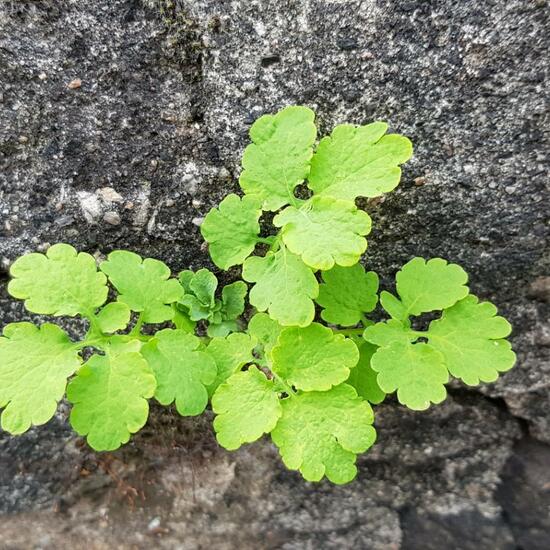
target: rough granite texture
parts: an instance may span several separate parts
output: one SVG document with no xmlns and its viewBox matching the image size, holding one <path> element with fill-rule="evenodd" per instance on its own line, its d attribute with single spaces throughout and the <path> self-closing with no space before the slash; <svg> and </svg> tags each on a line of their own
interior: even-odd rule
<svg viewBox="0 0 550 550">
<path fill-rule="evenodd" d="M 310 484 L 283 468 L 273 447 L 266 440 L 232 453 L 217 448 L 208 419 L 180 419 L 174 411 L 154 407 L 148 426 L 129 445 L 115 453 L 94 454 L 67 428 L 65 404 L 53 421 L 18 438 L 0 435 L 0 549 L 246 548 L 325 549 L 546 549 L 550 548 L 550 302 L 547 86 L 549 18 L 545 0 L 428 1 L 352 0 L 243 1 L 201 0 L 0 0 L 0 322 L 29 318 L 6 294 L 5 284 L 10 263 L 20 254 L 63 240 L 99 256 L 120 247 L 165 260 L 173 269 L 211 267 L 197 227 L 203 215 L 227 193 L 235 190 L 248 127 L 257 116 L 289 104 L 307 104 L 317 111 L 321 135 L 340 122 L 364 123 L 380 118 L 415 142 L 415 156 L 405 169 L 400 190 L 367 204 L 375 223 L 366 260 L 387 285 L 398 267 L 415 255 L 440 256 L 462 264 L 470 274 L 472 291 L 495 302 L 514 325 L 513 342 L 519 364 L 495 385 L 479 389 L 452 386 L 448 402 L 423 413 L 410 413 L 391 400 L 377 408 L 378 444 L 359 460 L 358 481 L 343 487 Z"/>
</svg>

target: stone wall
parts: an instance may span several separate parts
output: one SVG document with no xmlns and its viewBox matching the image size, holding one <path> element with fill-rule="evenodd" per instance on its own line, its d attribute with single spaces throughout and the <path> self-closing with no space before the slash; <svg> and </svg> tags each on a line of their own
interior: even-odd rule
<svg viewBox="0 0 550 550">
<path fill-rule="evenodd" d="M 440 256 L 459 263 L 470 273 L 472 292 L 495 302 L 514 325 L 513 341 L 519 364 L 496 384 L 478 389 L 452 385 L 447 403 L 423 413 L 410 413 L 392 400 L 377 408 L 378 444 L 359 460 L 359 479 L 349 485 L 309 484 L 284 468 L 267 440 L 230 454 L 216 446 L 208 419 L 181 419 L 172 411 L 154 407 L 149 425 L 127 446 L 116 453 L 94 454 L 67 428 L 65 404 L 53 421 L 18 438 L 0 435 L 0 548 L 217 548 L 514 549 L 548 549 L 550 542 L 550 299 L 547 110 L 548 7 L 545 0 L 452 1 L 448 0 L 255 0 L 0 0 L 0 323 L 29 318 L 6 294 L 8 265 L 20 254 L 62 241 L 99 255 L 121 247 L 165 260 L 173 269 L 211 267 L 198 230 L 201 219 L 225 194 L 236 190 L 240 158 L 253 119 L 288 104 L 304 104 L 316 109 L 321 135 L 340 122 L 388 121 L 392 129 L 412 138 L 416 155 L 406 166 L 399 190 L 367 206 L 375 222 L 366 261 L 389 284 L 397 268 L 415 255 Z"/>
</svg>

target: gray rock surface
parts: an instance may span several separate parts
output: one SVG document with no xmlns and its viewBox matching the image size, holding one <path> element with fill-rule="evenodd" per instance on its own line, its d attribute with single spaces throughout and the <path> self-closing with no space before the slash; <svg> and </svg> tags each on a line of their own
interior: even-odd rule
<svg viewBox="0 0 550 550">
<path fill-rule="evenodd" d="M 149 425 L 125 448 L 113 454 L 93 454 L 67 427 L 64 405 L 54 421 L 19 438 L 0 435 L 0 548 L 229 548 L 302 548 L 431 549 L 449 548 L 548 549 L 550 538 L 550 386 L 549 265 L 547 101 L 548 5 L 540 0 L 488 0 L 484 2 L 357 0 L 236 1 L 116 0 L 2 0 L 0 12 L 0 323 L 28 317 L 19 304 L 8 299 L 5 287 L 9 265 L 20 254 L 61 240 L 98 255 L 122 247 L 165 260 L 173 269 L 211 267 L 197 227 L 209 208 L 234 189 L 249 125 L 257 116 L 289 104 L 307 104 L 317 111 L 321 135 L 340 122 L 362 123 L 381 118 L 415 142 L 415 152 L 398 191 L 367 205 L 375 223 L 366 262 L 389 284 L 397 268 L 414 255 L 441 256 L 462 264 L 471 275 L 471 287 L 481 298 L 493 300 L 513 323 L 518 365 L 495 385 L 484 388 L 453 387 L 448 402 L 425 413 L 412 414 L 390 401 L 377 409 L 378 444 L 360 460 L 359 480 L 345 487 L 309 484 L 284 469 L 268 441 L 229 454 L 217 447 L 207 419 L 180 419 L 172 410 L 154 409 Z"/>
</svg>

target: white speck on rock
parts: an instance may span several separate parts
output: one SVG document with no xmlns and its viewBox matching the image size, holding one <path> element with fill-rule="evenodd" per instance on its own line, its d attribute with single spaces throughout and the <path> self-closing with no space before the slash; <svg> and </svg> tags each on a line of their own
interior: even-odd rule
<svg viewBox="0 0 550 550">
<path fill-rule="evenodd" d="M 134 225 L 139 226 L 143 226 L 147 223 L 149 216 L 150 201 L 149 199 L 150 189 L 149 185 L 145 185 L 140 191 L 132 203 L 132 209 L 133 207 L 135 212 L 133 221 Z M 127 204 L 126 208 L 129 208 Z"/>
<path fill-rule="evenodd" d="M 192 219 L 192 223 L 197 226 L 200 226 L 204 220 L 204 217 L 196 217 Z"/>
<path fill-rule="evenodd" d="M 119 202 L 123 202 L 123 198 L 114 188 L 110 187 L 102 187 L 104 188 L 97 189 L 96 192 L 105 203 Z"/>
<path fill-rule="evenodd" d="M 121 219 L 119 215 L 116 211 L 109 211 L 104 214 L 103 219 L 104 222 L 107 223 L 111 225 L 119 225 L 121 221 Z"/>
<path fill-rule="evenodd" d="M 77 197 L 79 202 L 85 218 L 87 222 L 92 224 L 97 223 L 97 219 L 98 219 L 102 212 L 102 207 L 100 201 L 98 197 L 95 193 L 91 193 L 86 191 L 77 191 Z"/>
<path fill-rule="evenodd" d="M 149 531 L 153 531 L 159 528 L 161 523 L 160 517 L 156 516 L 158 517 L 153 518 L 148 524 L 147 528 Z"/>
</svg>

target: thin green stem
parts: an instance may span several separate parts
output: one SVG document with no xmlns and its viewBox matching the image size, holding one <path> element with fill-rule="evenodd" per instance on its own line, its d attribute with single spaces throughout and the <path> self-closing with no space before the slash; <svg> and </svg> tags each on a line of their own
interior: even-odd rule
<svg viewBox="0 0 550 550">
<path fill-rule="evenodd" d="M 86 318 L 90 322 L 90 326 L 87 337 L 94 335 L 102 335 L 102 330 L 96 315 L 93 310 L 94 309 L 89 309 L 82 313 L 82 316 Z"/>
<path fill-rule="evenodd" d="M 104 336 L 100 338 L 85 338 L 84 340 L 74 343 L 73 348 L 73 349 L 78 350 L 80 350 L 86 347 L 96 347 L 96 344 L 105 343 L 106 340 Z"/>
<path fill-rule="evenodd" d="M 74 343 L 73 349 L 78 350 L 82 349 L 86 347 L 102 347 L 106 346 L 110 343 L 111 335 L 101 335 L 103 336 L 86 338 L 78 342 Z M 129 334 L 125 335 L 117 334 L 116 336 L 119 340 L 123 341 L 128 342 L 135 340 L 146 342 L 150 340 L 153 336 L 139 334 L 135 335 Z"/>
<path fill-rule="evenodd" d="M 295 390 L 280 377 L 272 371 L 271 371 L 275 380 L 277 381 L 287 394 L 291 397 L 295 396 L 296 394 Z"/>
<path fill-rule="evenodd" d="M 361 314 L 361 316 L 360 320 L 364 328 L 365 328 L 374 324 L 373 322 L 368 319 L 367 318 L 364 314 Z"/>
<path fill-rule="evenodd" d="M 139 335 L 142 327 L 144 323 L 144 313 L 140 312 L 136 323 L 132 330 L 130 331 L 129 335 L 131 336 L 135 336 Z"/>
<path fill-rule="evenodd" d="M 270 247 L 270 251 L 273 252 L 277 252 L 279 249 L 281 245 L 281 232 L 279 231 L 275 237 Z"/>
<path fill-rule="evenodd" d="M 256 237 L 256 242 L 266 244 L 271 246 L 273 243 L 276 236 L 271 236 L 266 238 L 262 237 Z"/>
</svg>

